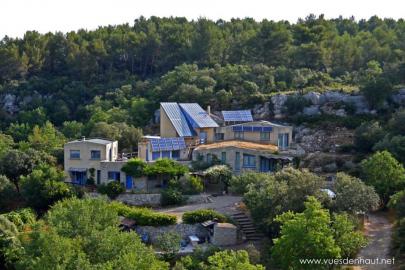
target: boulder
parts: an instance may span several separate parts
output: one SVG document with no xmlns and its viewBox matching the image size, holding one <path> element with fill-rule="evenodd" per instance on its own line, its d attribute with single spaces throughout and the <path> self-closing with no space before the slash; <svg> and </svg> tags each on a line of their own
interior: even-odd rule
<svg viewBox="0 0 405 270">
<path fill-rule="evenodd" d="M 274 113 L 274 117 L 277 118 L 283 118 L 282 109 L 287 99 L 287 95 L 283 94 L 279 94 L 271 97 L 271 101 L 273 105 Z"/>
<path fill-rule="evenodd" d="M 327 102 L 332 102 L 337 103 L 335 102 L 343 101 L 347 95 L 347 94 L 342 93 L 334 91 L 326 91 L 328 92 L 324 92 L 321 96 L 320 94 L 319 100 L 320 104 L 329 103 Z"/>
<path fill-rule="evenodd" d="M 16 102 L 16 96 L 11 94 L 6 94 L 3 99 L 3 107 L 4 111 L 5 111 L 10 114 L 14 114 L 14 113 L 18 112 L 18 108 Z"/>
<path fill-rule="evenodd" d="M 304 108 L 303 113 L 303 114 L 308 116 L 319 115 L 321 114 L 319 107 L 320 106 L 314 105 L 312 105 L 312 106 Z"/>
<path fill-rule="evenodd" d="M 319 105 L 320 103 L 320 98 L 321 94 L 317 92 L 310 92 L 308 93 L 303 96 L 305 99 L 310 101 L 311 103 L 311 104 L 315 105 Z"/>
</svg>

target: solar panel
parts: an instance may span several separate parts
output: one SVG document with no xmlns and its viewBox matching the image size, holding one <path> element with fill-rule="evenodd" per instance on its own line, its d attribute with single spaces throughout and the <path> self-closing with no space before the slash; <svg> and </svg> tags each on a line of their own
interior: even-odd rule
<svg viewBox="0 0 405 270">
<path fill-rule="evenodd" d="M 206 111 L 202 109 L 200 105 L 196 103 L 180 103 L 179 105 L 182 110 L 185 114 L 187 118 L 191 123 L 194 128 L 213 127 L 218 127 L 218 125 L 210 116 Z"/>
<path fill-rule="evenodd" d="M 222 114 L 225 122 L 252 122 L 253 120 L 253 118 L 250 110 L 239 110 L 235 111 L 222 111 Z"/>
<path fill-rule="evenodd" d="M 161 138 L 159 139 L 155 138 L 150 140 L 151 145 L 152 149 L 152 152 L 161 151 L 167 151 L 184 149 L 186 148 L 186 144 L 183 137 L 177 137 L 173 138 Z"/>
<path fill-rule="evenodd" d="M 176 130 L 179 136 L 183 137 L 184 136 L 193 136 L 193 134 L 187 121 L 178 104 L 176 103 L 161 103 L 161 106 Z"/>
</svg>

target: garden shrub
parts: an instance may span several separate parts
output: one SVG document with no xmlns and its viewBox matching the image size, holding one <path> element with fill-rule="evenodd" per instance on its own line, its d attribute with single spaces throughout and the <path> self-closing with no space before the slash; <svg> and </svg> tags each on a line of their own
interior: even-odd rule
<svg viewBox="0 0 405 270">
<path fill-rule="evenodd" d="M 182 218 L 184 223 L 188 224 L 192 224 L 204 222 L 210 220 L 216 219 L 220 222 L 225 222 L 229 221 L 227 217 L 224 215 L 214 210 L 210 209 L 199 209 L 201 210 L 189 211 L 184 213 Z"/>
<path fill-rule="evenodd" d="M 182 179 L 181 180 L 181 188 L 184 194 L 192 195 L 201 193 L 202 192 L 204 188 L 202 180 L 199 177 L 195 176 L 190 176 Z"/>
<path fill-rule="evenodd" d="M 135 221 L 137 225 L 144 226 L 163 226 L 174 225 L 177 221 L 176 216 L 173 215 L 156 212 L 148 208 L 132 207 L 119 202 L 110 202 L 110 206 L 118 212 L 118 215 L 131 219 Z"/>
<path fill-rule="evenodd" d="M 125 191 L 125 189 L 122 184 L 116 181 L 112 181 L 107 184 L 98 185 L 97 190 L 99 193 L 107 195 L 110 199 L 115 199 L 119 195 Z"/>
<path fill-rule="evenodd" d="M 251 184 L 258 184 L 265 181 L 269 176 L 268 174 L 259 173 L 255 172 L 246 172 L 238 176 L 233 176 L 230 182 L 230 189 L 233 193 L 240 194 L 242 195 L 248 191 L 248 186 Z"/>
<path fill-rule="evenodd" d="M 179 189 L 170 187 L 161 191 L 161 205 L 165 206 L 168 205 L 180 205 L 186 202 L 187 199 L 182 193 Z"/>
</svg>

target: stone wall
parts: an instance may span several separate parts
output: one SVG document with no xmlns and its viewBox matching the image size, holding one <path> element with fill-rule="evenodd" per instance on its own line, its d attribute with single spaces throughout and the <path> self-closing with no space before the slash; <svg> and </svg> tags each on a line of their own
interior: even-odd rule
<svg viewBox="0 0 405 270">
<path fill-rule="evenodd" d="M 199 224 L 175 224 L 177 225 L 163 226 L 159 227 L 147 226 L 137 226 L 136 228 L 136 232 L 141 235 L 145 233 L 148 235 L 151 242 L 152 243 L 156 242 L 156 240 L 158 236 L 169 232 L 173 232 L 177 233 L 181 235 L 181 237 L 185 238 L 191 235 L 196 235 L 199 237 L 207 237 L 208 235 L 208 231 L 203 227 Z"/>
</svg>

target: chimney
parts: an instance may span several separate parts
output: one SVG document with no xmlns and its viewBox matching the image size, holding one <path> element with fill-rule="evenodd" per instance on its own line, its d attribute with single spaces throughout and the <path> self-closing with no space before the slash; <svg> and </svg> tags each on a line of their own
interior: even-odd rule
<svg viewBox="0 0 405 270">
<path fill-rule="evenodd" d="M 86 140 L 85 136 L 82 136 L 82 141 L 85 141 Z"/>
<path fill-rule="evenodd" d="M 211 109 L 210 105 L 208 105 L 206 110 L 209 116 L 211 113 Z"/>
</svg>

